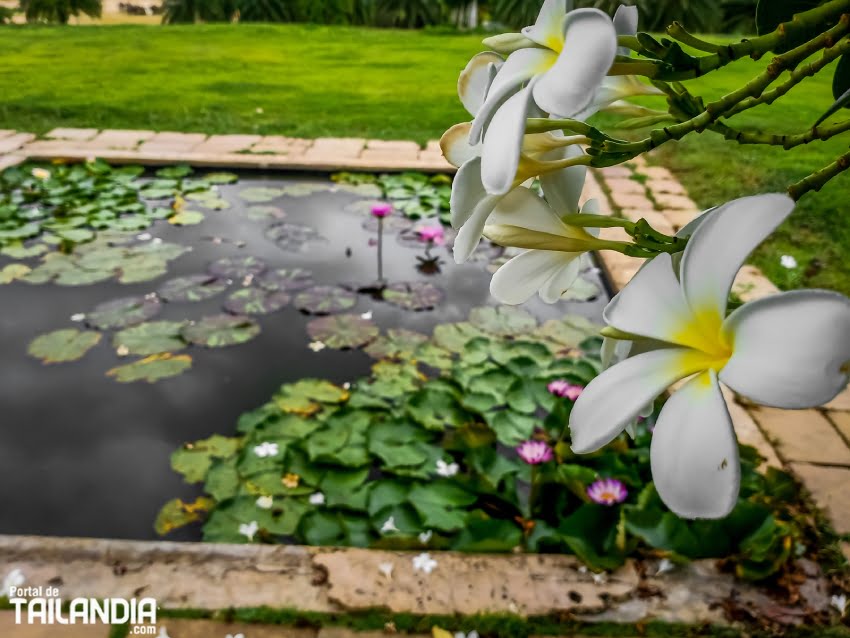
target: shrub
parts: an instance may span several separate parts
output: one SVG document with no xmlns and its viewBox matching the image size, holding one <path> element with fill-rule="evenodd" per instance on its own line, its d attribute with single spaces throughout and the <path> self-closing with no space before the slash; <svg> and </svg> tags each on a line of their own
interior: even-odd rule
<svg viewBox="0 0 850 638">
<path fill-rule="evenodd" d="M 198 21 L 209 22 L 230 22 L 237 12 L 237 0 L 165 0 L 163 7 L 163 23 L 193 23 Z"/>
<path fill-rule="evenodd" d="M 38 22 L 66 24 L 71 16 L 77 16 L 81 13 L 92 17 L 100 17 L 102 10 L 102 0 L 21 0 L 20 6 L 25 15 L 28 22 Z"/>
</svg>

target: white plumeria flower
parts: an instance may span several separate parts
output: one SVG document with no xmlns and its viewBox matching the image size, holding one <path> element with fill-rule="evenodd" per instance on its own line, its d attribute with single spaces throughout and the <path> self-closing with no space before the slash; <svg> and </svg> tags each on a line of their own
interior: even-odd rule
<svg viewBox="0 0 850 638">
<path fill-rule="evenodd" d="M 397 527 L 393 516 L 391 516 L 385 520 L 381 527 L 380 531 L 384 534 L 394 532 L 398 532 L 399 530 Z"/>
<path fill-rule="evenodd" d="M 321 492 L 317 492 L 309 495 L 309 502 L 314 505 L 323 505 L 325 502 L 325 495 Z"/>
<path fill-rule="evenodd" d="M 279 455 L 279 447 L 277 443 L 269 442 L 264 442 L 253 448 L 253 452 L 257 457 L 264 458 Z"/>
<path fill-rule="evenodd" d="M 378 571 L 382 574 L 388 579 L 392 578 L 394 568 L 394 564 L 390 562 L 383 562 L 378 564 Z"/>
<path fill-rule="evenodd" d="M 249 541 L 253 540 L 254 536 L 259 530 L 259 526 L 257 521 L 251 521 L 246 524 L 240 524 L 238 530 L 239 534 L 245 536 Z"/>
<path fill-rule="evenodd" d="M 780 262 L 781 266 L 787 269 L 792 269 L 797 268 L 798 264 L 797 260 L 793 256 L 789 255 L 781 255 Z"/>
<path fill-rule="evenodd" d="M 449 477 L 453 476 L 457 474 L 459 470 L 459 465 L 454 462 L 447 463 L 441 459 L 436 460 L 436 471 L 438 475 L 445 477 Z"/>
<path fill-rule="evenodd" d="M 418 538 L 421 544 L 426 545 L 431 539 L 433 535 L 433 530 L 428 530 L 423 532 L 418 535 Z"/>
<path fill-rule="evenodd" d="M 26 580 L 26 579 L 23 573 L 20 569 L 16 568 L 7 574 L 2 582 L 2 586 L 0 586 L 0 594 L 8 598 L 11 598 L 11 590 L 13 587 L 17 588 L 23 586 Z"/>
<path fill-rule="evenodd" d="M 256 502 L 256 506 L 261 509 L 271 509 L 273 506 L 273 497 L 267 495 L 259 496 Z"/>
<path fill-rule="evenodd" d="M 366 312 L 365 312 L 360 315 L 361 319 L 367 320 L 371 320 L 373 317 L 373 312 L 374 311 L 370 310 Z"/>
<path fill-rule="evenodd" d="M 483 230 L 484 235 L 497 244 L 528 249 L 501 266 L 491 278 L 490 293 L 503 304 L 522 304 L 537 293 L 545 303 L 556 303 L 579 277 L 583 264 L 582 255 L 591 250 L 604 248 L 606 244 L 585 229 L 565 224 L 557 213 L 545 200 L 526 188 L 518 188 L 506 197 L 502 205 L 492 214 Z M 580 186 L 571 192 L 564 212 L 598 213 L 598 202 L 590 199 L 579 212 L 578 207 Z"/>
<path fill-rule="evenodd" d="M 320 352 L 326 348 L 326 344 L 321 341 L 316 340 L 308 343 L 308 348 L 315 352 Z"/>
<path fill-rule="evenodd" d="M 438 565 L 437 561 L 431 557 L 429 553 L 425 552 L 418 555 L 413 558 L 413 566 L 415 571 L 421 571 L 429 575 Z"/>
<path fill-rule="evenodd" d="M 794 208 L 794 201 L 782 194 L 768 194 L 735 200 L 703 215 L 688 243 L 677 269 L 669 254 L 662 254 L 649 261 L 608 305 L 603 316 L 611 331 L 631 339 L 655 340 L 652 348 L 614 365 L 590 382 L 571 410 L 570 427 L 574 452 L 589 453 L 612 441 L 646 405 L 675 382 L 694 376 L 665 403 L 655 425 L 651 446 L 651 468 L 658 494 L 671 510 L 684 518 L 720 518 L 730 513 L 738 498 L 740 475 L 737 441 L 718 381 L 756 403 L 780 408 L 803 409 L 827 403 L 846 386 L 850 369 L 850 299 L 832 291 L 802 290 L 773 295 L 745 304 L 726 316 L 727 300 L 735 275 L 752 250 L 785 220 Z"/>
<path fill-rule="evenodd" d="M 848 601 L 847 597 L 844 593 L 839 595 L 834 595 L 831 597 L 830 604 L 843 616 L 845 613 Z"/>
<path fill-rule="evenodd" d="M 73 322 L 79 322 L 84 321 L 86 317 L 85 313 L 75 313 L 69 318 Z"/>
</svg>

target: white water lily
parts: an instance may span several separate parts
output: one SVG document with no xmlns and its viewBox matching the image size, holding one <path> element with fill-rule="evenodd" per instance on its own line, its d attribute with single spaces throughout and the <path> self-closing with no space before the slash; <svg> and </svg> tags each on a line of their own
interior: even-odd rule
<svg viewBox="0 0 850 638">
<path fill-rule="evenodd" d="M 394 517 L 390 516 L 389 518 L 384 521 L 382 525 L 380 530 L 382 534 L 395 532 L 399 531 L 395 523 Z"/>
<path fill-rule="evenodd" d="M 246 524 L 240 524 L 238 530 L 239 534 L 245 536 L 249 541 L 253 540 L 254 536 L 259 530 L 259 526 L 257 521 L 251 521 Z"/>
<path fill-rule="evenodd" d="M 612 332 L 652 347 L 612 366 L 588 384 L 570 412 L 570 426 L 574 452 L 589 453 L 612 441 L 647 404 L 675 382 L 691 377 L 665 404 L 655 425 L 650 452 L 653 478 L 660 497 L 674 513 L 686 518 L 721 518 L 729 513 L 737 501 L 740 479 L 737 441 L 719 382 L 756 403 L 780 408 L 805 409 L 827 403 L 846 386 L 850 369 L 850 299 L 832 291 L 802 290 L 773 295 L 745 304 L 726 316 L 727 300 L 735 275 L 751 251 L 785 220 L 794 208 L 794 201 L 779 193 L 737 199 L 704 215 L 690 239 L 677 269 L 669 254 L 662 254 L 649 261 L 608 305 L 603 315 Z"/>
<path fill-rule="evenodd" d="M 579 276 L 582 265 L 580 257 L 588 251 L 604 247 L 605 243 L 584 229 L 565 224 L 548 203 L 528 189 L 519 188 L 508 195 L 497 211 L 492 214 L 483 230 L 484 236 L 498 244 L 529 249 L 502 265 L 491 278 L 490 293 L 503 304 L 522 304 L 537 293 L 545 303 L 555 303 L 566 293 Z M 579 188 L 570 193 L 565 212 L 599 213 L 596 200 L 590 200 L 578 211 Z"/>
<path fill-rule="evenodd" d="M 457 474 L 459 470 L 459 465 L 453 461 L 448 463 L 441 459 L 436 460 L 436 473 L 441 476 L 445 477 L 449 477 L 453 476 Z"/>
<path fill-rule="evenodd" d="M 264 458 L 279 455 L 279 447 L 277 443 L 269 442 L 266 441 L 254 447 L 253 452 L 257 457 Z"/>
<path fill-rule="evenodd" d="M 433 530 L 428 530 L 424 532 L 421 532 L 418 536 L 419 542 L 426 546 L 431 539 L 433 535 Z"/>
<path fill-rule="evenodd" d="M 264 495 L 257 498 L 256 502 L 256 506 L 261 509 L 271 509 L 273 506 L 273 496 Z"/>
<path fill-rule="evenodd" d="M 311 504 L 316 505 L 323 505 L 325 502 L 325 495 L 321 492 L 317 492 L 310 495 L 308 500 Z"/>
</svg>

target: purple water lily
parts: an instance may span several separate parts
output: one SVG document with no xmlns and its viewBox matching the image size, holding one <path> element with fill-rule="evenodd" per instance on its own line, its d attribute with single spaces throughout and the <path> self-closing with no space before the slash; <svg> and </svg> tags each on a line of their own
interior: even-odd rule
<svg viewBox="0 0 850 638">
<path fill-rule="evenodd" d="M 381 203 L 371 206 L 371 215 L 378 218 L 383 218 L 389 216 L 392 212 L 393 208 L 391 204 L 385 203 Z"/>
<path fill-rule="evenodd" d="M 553 450 L 548 444 L 542 441 L 530 440 L 524 442 L 516 448 L 519 455 L 526 463 L 533 465 L 544 463 L 553 459 Z"/>
<path fill-rule="evenodd" d="M 581 394 L 585 386 L 570 383 L 565 380 L 555 380 L 548 384 L 547 388 L 550 393 L 556 396 L 569 399 L 574 402 Z"/>
<path fill-rule="evenodd" d="M 608 478 L 604 478 L 593 482 L 587 489 L 587 493 L 590 499 L 595 503 L 609 506 L 621 503 L 627 498 L 628 492 L 624 484 L 619 480 Z"/>
</svg>

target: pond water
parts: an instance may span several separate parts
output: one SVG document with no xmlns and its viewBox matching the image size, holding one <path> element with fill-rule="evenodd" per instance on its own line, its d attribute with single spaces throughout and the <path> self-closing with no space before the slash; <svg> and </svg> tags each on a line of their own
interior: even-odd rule
<svg viewBox="0 0 850 638">
<path fill-rule="evenodd" d="M 118 383 L 104 373 L 134 358 L 118 356 L 111 340 L 115 330 L 105 330 L 101 342 L 77 362 L 47 365 L 26 354 L 28 345 L 36 336 L 63 328 L 84 328 L 70 319 L 112 299 L 152 294 L 174 277 L 207 273 L 211 263 L 225 257 L 255 257 L 267 270 L 303 268 L 317 285 L 344 285 L 355 291 L 376 282 L 376 223 L 368 214 L 371 200 L 316 175 L 276 176 L 245 174 L 237 184 L 219 186 L 219 194 L 232 205 L 224 211 L 204 211 L 204 222 L 179 228 L 159 220 L 137 244 L 160 240 L 191 247 L 191 251 L 171 261 L 166 274 L 145 283 L 121 284 L 113 280 L 84 286 L 34 285 L 18 281 L 0 288 L 0 420 L 4 433 L 0 454 L 0 533 L 84 536 L 147 539 L 156 538 L 152 524 L 163 502 L 175 496 L 190 499 L 200 494 L 200 487 L 186 485 L 168 464 L 171 453 L 183 443 L 218 433 L 232 435 L 239 415 L 264 403 L 280 384 L 306 377 L 324 378 L 340 384 L 367 374 L 374 360 L 359 350 L 310 350 L 307 323 L 316 318 L 297 309 L 291 300 L 278 310 L 255 318 L 262 332 L 246 343 L 222 348 L 188 347 L 193 369 L 155 383 Z M 412 312 L 359 291 L 347 313 L 369 313 L 381 331 L 399 326 L 429 334 L 438 323 L 464 321 L 473 307 L 495 304 L 488 291 L 490 272 L 500 256 L 498 247 L 484 246 L 474 261 L 455 266 L 448 246 L 434 246 L 429 254 L 440 257 L 439 272 L 428 274 L 418 268 L 426 247 L 416 240 L 411 227 L 424 222 L 406 222 L 397 216 L 387 219 L 383 255 L 386 282 L 430 282 L 443 293 L 433 309 Z M 257 288 L 252 278 L 235 277 L 226 290 L 200 302 L 164 302 L 155 320 L 194 320 L 221 313 L 228 296 L 241 287 Z M 535 298 L 524 306 L 540 320 L 574 314 L 597 320 L 609 296 L 596 270 L 590 269 L 582 276 L 600 290 L 595 299 L 547 305 Z M 299 193 L 281 194 L 259 204 L 239 196 L 244 189 L 283 188 L 306 183 L 316 185 Z M 197 540 L 197 530 L 178 532 L 173 539 Z M 257 210 L 251 206 L 272 206 L 283 212 Z M 291 238 L 314 238 L 303 244 Z"/>
</svg>

